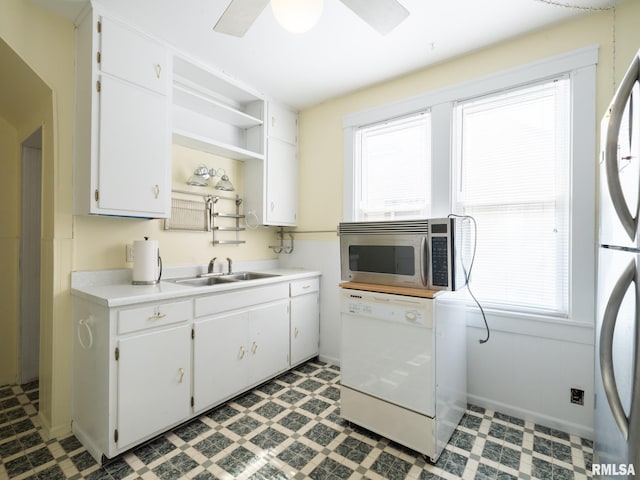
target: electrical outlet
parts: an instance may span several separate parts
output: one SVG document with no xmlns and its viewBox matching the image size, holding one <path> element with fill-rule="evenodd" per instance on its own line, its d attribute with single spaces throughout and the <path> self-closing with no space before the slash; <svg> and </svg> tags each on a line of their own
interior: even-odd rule
<svg viewBox="0 0 640 480">
<path fill-rule="evenodd" d="M 584 390 L 576 388 L 571 388 L 570 391 L 570 399 L 571 403 L 579 405 L 584 405 Z"/>
<path fill-rule="evenodd" d="M 134 260 L 133 245 L 129 244 L 127 244 L 126 247 L 126 251 L 125 256 L 127 264 L 128 263 L 132 263 Z"/>
</svg>

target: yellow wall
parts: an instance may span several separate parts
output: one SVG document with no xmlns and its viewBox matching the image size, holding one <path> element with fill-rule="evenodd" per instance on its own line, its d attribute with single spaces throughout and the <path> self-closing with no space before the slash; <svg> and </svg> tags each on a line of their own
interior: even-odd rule
<svg viewBox="0 0 640 480">
<path fill-rule="evenodd" d="M 39 127 L 43 127 L 43 205 L 41 278 L 40 419 L 47 434 L 55 435 L 69 431 L 70 424 L 71 313 L 70 309 L 69 276 L 71 265 L 71 173 L 74 88 L 73 81 L 74 61 L 73 57 L 74 33 L 72 24 L 23 0 L 3 0 L 0 18 L 0 37 L 10 48 L 40 79 L 17 82 L 16 98 L 28 99 L 44 90 L 50 90 L 23 118 L 18 115 L 14 126 L 16 130 L 17 150 L 20 143 Z M 16 306 L 14 317 L 1 319 L 12 324 L 17 332 L 17 292 L 11 300 Z M 19 206 L 17 198 L 13 205 L 12 217 L 17 222 Z M 32 90 L 43 82 L 45 87 L 36 92 Z M 19 176 L 15 175 L 15 184 L 19 185 Z M 15 366 L 10 375 L 16 378 Z M 17 263 L 17 248 L 15 257 Z"/>
<path fill-rule="evenodd" d="M 0 385 L 15 383 L 17 376 L 18 346 L 18 304 L 17 299 L 18 275 L 19 226 L 18 218 L 15 212 L 15 206 L 18 202 L 19 183 L 17 181 L 19 164 L 18 135 L 15 127 L 0 116 L 0 259 L 3 266 L 3 273 L 0 277 Z"/>
<path fill-rule="evenodd" d="M 597 100 L 598 116 L 602 115 L 613 92 L 612 53 L 613 48 L 612 29 L 614 15 L 610 12 L 603 12 L 565 23 L 437 65 L 409 75 L 326 102 L 301 112 L 299 121 L 300 137 L 300 186 L 301 196 L 299 222 L 302 229 L 335 229 L 338 222 L 342 220 L 343 204 L 342 192 L 343 178 L 343 141 L 342 118 L 348 114 L 455 84 L 590 45 L 598 44 L 600 48 L 597 72 L 598 95 Z M 640 18 L 640 1 L 628 0 L 618 7 L 615 17 L 616 79 L 620 79 L 640 45 L 640 30 L 637 26 Z M 336 241 L 335 234 L 317 237 Z M 595 169 L 597 159 L 591 159 Z"/>
</svg>

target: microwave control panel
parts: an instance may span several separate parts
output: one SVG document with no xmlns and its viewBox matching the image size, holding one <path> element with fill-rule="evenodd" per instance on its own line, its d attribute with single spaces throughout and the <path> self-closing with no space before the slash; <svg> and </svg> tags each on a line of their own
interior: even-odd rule
<svg viewBox="0 0 640 480">
<path fill-rule="evenodd" d="M 444 236 L 438 237 L 435 236 L 431 238 L 431 269 L 432 285 L 437 286 L 448 287 L 449 285 L 448 238 Z"/>
</svg>

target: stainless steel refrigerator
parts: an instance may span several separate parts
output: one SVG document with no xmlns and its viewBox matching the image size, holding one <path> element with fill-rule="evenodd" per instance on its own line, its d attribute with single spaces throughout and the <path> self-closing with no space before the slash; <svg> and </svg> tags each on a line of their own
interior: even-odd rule
<svg viewBox="0 0 640 480">
<path fill-rule="evenodd" d="M 620 83 L 601 125 L 601 136 L 598 270 L 595 371 L 594 477 L 624 479 L 624 473 L 632 468 L 640 475 L 640 231 L 639 227 L 640 195 L 640 50 Z"/>
</svg>

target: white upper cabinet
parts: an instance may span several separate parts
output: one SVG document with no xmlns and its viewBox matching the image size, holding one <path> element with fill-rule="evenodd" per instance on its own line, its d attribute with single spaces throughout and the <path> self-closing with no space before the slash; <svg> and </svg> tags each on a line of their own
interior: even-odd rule
<svg viewBox="0 0 640 480">
<path fill-rule="evenodd" d="M 171 74 L 169 66 L 170 58 L 166 47 L 149 39 L 137 31 L 127 27 L 120 23 L 103 16 L 101 20 L 101 31 L 100 68 L 102 72 L 111 75 L 165 95 L 168 91 Z"/>
<path fill-rule="evenodd" d="M 267 135 L 266 158 L 264 162 L 246 162 L 245 167 L 245 210 L 247 214 L 254 213 L 259 224 L 279 226 L 297 226 L 298 192 L 298 178 L 297 113 L 280 104 L 269 101 L 267 111 Z"/>
<path fill-rule="evenodd" d="M 268 137 L 272 139 L 277 139 L 292 145 L 297 145 L 298 125 L 297 126 L 298 118 L 297 113 L 280 104 L 270 102 L 268 106 Z"/>
<path fill-rule="evenodd" d="M 171 156 L 169 76 L 171 58 L 167 49 L 164 45 L 132 27 L 111 18 L 94 8 L 90 8 L 78 26 L 76 33 L 76 115 L 74 165 L 74 213 L 79 214 L 97 214 L 154 218 L 167 218 L 170 214 Z"/>
<path fill-rule="evenodd" d="M 260 95 L 230 78 L 180 54 L 175 54 L 173 61 L 172 85 L 173 89 L 173 139 L 174 143 L 236 160 L 264 159 L 265 147 L 264 122 L 265 114 L 265 103 Z"/>
</svg>

